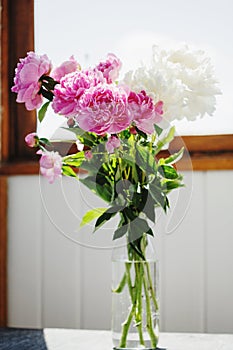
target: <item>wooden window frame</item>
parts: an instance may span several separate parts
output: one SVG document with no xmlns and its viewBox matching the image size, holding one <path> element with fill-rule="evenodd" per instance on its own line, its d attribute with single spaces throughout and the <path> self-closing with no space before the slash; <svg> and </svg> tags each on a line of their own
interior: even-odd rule
<svg viewBox="0 0 233 350">
<path fill-rule="evenodd" d="M 34 151 L 26 146 L 24 140 L 24 136 L 28 133 L 36 129 L 36 115 L 34 111 L 30 112 L 25 109 L 24 105 L 15 103 L 16 94 L 11 93 L 10 89 L 12 85 L 15 67 L 20 57 L 25 57 L 27 52 L 34 49 L 34 0 L 1 0 L 1 110 L 0 129 L 1 135 L 0 176 L 0 223 L 0 326 L 7 326 L 7 212 L 7 177 L 11 175 L 27 175 L 38 174 L 39 170 L 38 162 L 35 155 Z M 169 148 L 169 152 L 173 152 L 179 149 L 180 146 L 185 145 L 186 150 L 185 155 L 179 163 L 179 170 L 226 170 L 233 169 L 233 134 L 228 135 L 188 136 L 174 139 Z M 190 158 L 193 166 L 190 168 Z"/>
</svg>

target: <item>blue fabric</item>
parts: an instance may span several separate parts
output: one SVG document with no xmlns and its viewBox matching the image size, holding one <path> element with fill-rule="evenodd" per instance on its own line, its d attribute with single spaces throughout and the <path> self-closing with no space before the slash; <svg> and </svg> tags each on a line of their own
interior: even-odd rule
<svg viewBox="0 0 233 350">
<path fill-rule="evenodd" d="M 43 330 L 28 329 L 10 328 L 0 328 L 0 350 L 48 350 L 45 342 L 44 337 Z M 156 350 L 167 350 L 160 348 L 156 348 Z"/>
<path fill-rule="evenodd" d="M 47 350 L 47 347 L 44 338 L 43 330 L 26 329 L 10 328 L 0 328 L 0 350 Z"/>
</svg>

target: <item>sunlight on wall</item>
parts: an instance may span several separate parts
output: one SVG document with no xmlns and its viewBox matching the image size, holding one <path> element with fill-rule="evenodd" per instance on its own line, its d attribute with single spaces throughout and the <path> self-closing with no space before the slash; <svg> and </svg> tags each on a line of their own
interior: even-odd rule
<svg viewBox="0 0 233 350">
<path fill-rule="evenodd" d="M 232 0 L 223 0 L 219 2 L 196 0 L 187 1 L 183 0 L 165 0 L 158 2 L 154 0 L 144 0 L 143 3 L 133 0 L 101 0 L 97 1 L 64 0 L 35 0 L 35 30 L 36 52 L 41 53 L 47 53 L 51 60 L 56 65 L 67 59 L 73 54 L 82 65 L 87 67 L 95 64 L 109 52 L 113 52 L 119 56 L 123 63 L 122 73 L 137 66 L 141 61 L 148 62 L 150 58 L 152 44 L 158 44 L 168 48 L 173 48 L 177 45 L 185 43 L 195 48 L 203 49 L 212 57 L 223 94 L 217 98 L 217 108 L 213 117 L 209 117 L 190 123 L 183 121 L 177 123 L 177 130 L 179 134 L 198 134 L 233 133 L 232 89 L 233 71 L 232 65 L 233 53 L 232 39 L 233 25 L 232 19 L 233 5 Z M 39 131 L 43 134 L 45 129 L 44 125 Z M 60 123 L 56 116 L 55 120 Z"/>
</svg>

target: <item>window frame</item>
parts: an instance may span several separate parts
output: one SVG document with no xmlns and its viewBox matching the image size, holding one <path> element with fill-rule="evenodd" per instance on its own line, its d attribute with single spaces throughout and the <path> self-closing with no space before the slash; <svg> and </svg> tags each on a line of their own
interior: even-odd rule
<svg viewBox="0 0 233 350">
<path fill-rule="evenodd" d="M 24 141 L 25 135 L 32 131 L 36 130 L 36 115 L 35 111 L 27 111 L 23 104 L 16 103 L 14 94 L 10 91 L 13 80 L 15 67 L 20 57 L 25 57 L 27 52 L 34 49 L 34 0 L 2 0 L 2 39 L 1 43 L 2 47 L 1 55 L 2 65 L 2 74 L 1 78 L 2 94 L 1 142 L 1 152 L 0 175 L 15 175 L 38 174 L 39 168 L 37 158 L 33 149 L 28 148 Z M 192 161 L 192 170 L 216 170 L 233 169 L 233 134 L 225 135 L 189 136 L 176 137 L 169 147 L 169 153 L 177 149 L 177 145 L 183 144 Z M 179 162 L 179 168 L 183 170 L 191 170 L 185 158 Z"/>
<path fill-rule="evenodd" d="M 33 50 L 34 46 L 34 0 L 0 0 L 1 22 L 1 31 L 0 35 L 1 41 L 1 106 L 0 111 L 1 115 L 0 122 L 0 223 L 1 221 L 0 229 L 0 327 L 7 326 L 7 231 L 8 225 L 7 221 L 8 201 L 7 179 L 9 175 L 34 174 L 38 173 L 38 167 L 34 153 L 25 146 L 24 139 L 24 135 L 36 128 L 36 116 L 35 112 L 29 112 L 25 110 L 24 106 L 16 103 L 14 94 L 11 93 L 11 87 L 13 79 L 15 66 L 18 61 L 19 57 L 24 57 L 29 50 Z"/>
<path fill-rule="evenodd" d="M 0 192 L 1 196 L 0 211 L 0 308 L 0 326 L 5 326 L 7 322 L 7 210 L 7 177 L 13 175 L 29 175 L 38 174 L 39 170 L 38 161 L 36 156 L 34 150 L 27 147 L 24 141 L 25 135 L 36 129 L 36 115 L 35 111 L 30 112 L 26 110 L 24 106 L 15 102 L 15 94 L 11 93 L 10 89 L 12 85 L 15 67 L 20 57 L 25 57 L 27 52 L 34 49 L 34 0 L 1 0 L 1 111 L 0 130 L 1 134 L 0 155 Z M 185 136 L 177 138 L 171 143 L 168 151 L 163 151 L 162 155 L 167 152 L 174 152 L 184 145 L 186 149 L 185 156 L 179 162 L 179 170 L 191 170 L 197 171 L 214 170 L 233 170 L 233 134 L 227 135 L 189 136 Z M 190 159 L 191 157 L 192 167 L 190 168 Z"/>
</svg>

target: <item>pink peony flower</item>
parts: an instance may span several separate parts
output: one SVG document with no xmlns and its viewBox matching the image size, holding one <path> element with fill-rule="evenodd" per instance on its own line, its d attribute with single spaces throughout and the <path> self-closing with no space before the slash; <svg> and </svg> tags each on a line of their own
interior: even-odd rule
<svg viewBox="0 0 233 350">
<path fill-rule="evenodd" d="M 129 126 L 131 122 L 131 117 L 129 111 L 127 107 L 127 95 L 125 91 L 113 85 L 107 84 L 103 84 L 91 88 L 85 92 L 82 96 L 80 100 L 80 113 L 77 117 L 77 121 L 80 127 L 81 128 L 86 131 L 94 132 L 99 135 L 106 133 L 117 133 L 123 130 Z"/>
<path fill-rule="evenodd" d="M 39 80 L 44 75 L 49 74 L 51 67 L 51 63 L 46 54 L 40 56 L 32 52 L 28 52 L 26 57 L 20 60 L 15 70 L 14 85 L 11 89 L 11 91 L 17 93 L 17 97 L 16 101 L 20 103 L 25 103 L 26 110 L 33 110 L 39 108 L 43 102 L 43 98 L 41 94 L 39 94 L 41 84 Z"/>
<path fill-rule="evenodd" d="M 162 110 L 163 102 L 159 101 L 155 106 L 153 100 L 147 95 L 145 91 L 141 91 L 140 93 L 136 93 L 131 91 L 128 98 L 129 108 L 133 116 L 133 121 L 137 127 L 137 128 L 146 133 L 150 134 L 154 132 L 154 124 L 159 123 L 162 118 L 161 116 L 163 112 Z"/>
<path fill-rule="evenodd" d="M 109 53 L 107 57 L 107 60 L 103 62 L 100 62 L 98 66 L 96 68 L 97 70 L 102 72 L 105 79 L 106 79 L 107 83 L 111 83 L 115 81 L 118 78 L 120 69 L 122 65 L 120 60 L 113 54 Z"/>
<path fill-rule="evenodd" d="M 40 170 L 41 174 L 47 178 L 49 182 L 50 183 L 54 183 L 55 179 L 61 177 L 62 173 L 62 158 L 59 154 L 58 152 L 51 151 L 51 152 L 39 150 L 36 154 L 41 154 L 40 163 Z"/>
<path fill-rule="evenodd" d="M 103 81 L 103 75 L 99 72 L 94 72 L 92 69 L 87 71 L 77 71 L 66 75 L 61 79 L 60 84 L 57 84 L 54 89 L 54 97 L 53 101 L 52 106 L 55 112 L 63 115 L 68 118 L 76 116 L 79 110 L 79 101 L 84 92 L 92 86 L 94 86 Z"/>
<path fill-rule="evenodd" d="M 32 147 L 36 147 L 38 144 L 39 139 L 36 133 L 34 131 L 33 133 L 29 133 L 27 136 L 26 134 L 25 141 L 27 144 L 27 146 Z"/>
<path fill-rule="evenodd" d="M 67 74 L 74 72 L 81 69 L 81 67 L 78 62 L 74 59 L 74 56 L 71 56 L 70 59 L 64 62 L 59 66 L 52 70 L 51 75 L 52 78 L 56 81 L 60 82 L 61 78 Z"/>
<path fill-rule="evenodd" d="M 157 114 L 162 115 L 163 113 L 163 105 L 164 105 L 163 101 L 158 101 L 155 105 L 155 110 Z"/>
<path fill-rule="evenodd" d="M 121 143 L 118 137 L 117 137 L 113 135 L 108 139 L 108 140 L 105 145 L 106 149 L 108 153 L 114 153 L 114 151 L 115 149 L 120 147 Z"/>
</svg>

